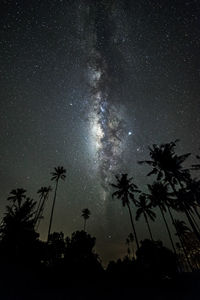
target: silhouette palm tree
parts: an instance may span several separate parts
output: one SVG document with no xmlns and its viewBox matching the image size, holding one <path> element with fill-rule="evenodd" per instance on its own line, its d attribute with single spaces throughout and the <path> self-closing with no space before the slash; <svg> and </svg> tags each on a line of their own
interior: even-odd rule
<svg viewBox="0 0 200 300">
<path fill-rule="evenodd" d="M 33 255 L 33 247 L 39 235 L 35 232 L 34 227 L 35 207 L 36 203 L 34 200 L 27 197 L 22 197 L 21 201 L 17 201 L 13 204 L 6 206 L 6 213 L 3 219 L 2 225 L 0 226 L 1 244 L 2 249 L 5 253 L 5 257 L 12 259 L 21 259 L 19 261 L 30 260 L 31 252 Z"/>
<path fill-rule="evenodd" d="M 129 213 L 131 223 L 133 230 L 134 235 L 137 247 L 139 250 L 139 244 L 135 228 L 131 210 L 130 205 L 130 199 L 135 203 L 136 200 L 135 199 L 134 193 L 139 192 L 140 192 L 137 187 L 133 182 L 132 184 L 132 178 L 128 178 L 128 174 L 121 174 L 121 176 L 117 175 L 115 176 L 117 183 L 115 184 L 110 184 L 113 188 L 118 189 L 112 195 L 112 197 L 116 197 L 117 199 L 121 199 L 123 207 L 127 206 Z"/>
<path fill-rule="evenodd" d="M 174 251 L 175 254 L 176 252 L 176 251 L 171 234 L 169 227 L 166 220 L 164 212 L 166 212 L 166 203 L 167 203 L 171 200 L 170 195 L 170 194 L 168 191 L 168 185 L 158 181 L 159 182 L 154 182 L 152 185 L 148 185 L 148 188 L 150 193 L 146 195 L 151 202 L 151 205 L 154 207 L 159 207 L 160 211 L 166 227 L 172 247 Z"/>
<path fill-rule="evenodd" d="M 86 223 L 89 218 L 91 214 L 90 210 L 87 208 L 86 208 L 82 210 L 82 215 L 81 216 L 83 217 L 84 221 L 84 226 L 83 230 L 85 231 L 86 227 Z"/>
<path fill-rule="evenodd" d="M 192 228 L 194 233 L 200 242 L 200 234 L 197 228 L 198 228 L 198 224 L 196 224 L 196 222 L 192 214 L 192 209 L 194 206 L 194 200 L 192 196 L 190 190 L 189 192 L 184 188 L 182 188 L 177 191 L 176 192 L 176 198 L 173 205 L 173 208 L 180 212 L 184 212 L 188 220 L 188 221 Z"/>
<path fill-rule="evenodd" d="M 162 179 L 169 183 L 177 198 L 180 203 L 184 197 L 180 197 L 180 193 L 177 192 L 176 185 L 179 184 L 182 190 L 186 187 L 187 183 L 191 177 L 188 169 L 184 169 L 182 165 L 185 160 L 192 154 L 188 153 L 180 156 L 176 155 L 175 150 L 176 144 L 178 141 L 177 139 L 175 142 L 171 142 L 166 144 L 162 144 L 159 146 L 154 144 L 153 146 L 149 148 L 151 160 L 139 161 L 139 165 L 145 163 L 153 167 L 153 169 L 146 175 L 149 176 L 153 174 L 157 175 L 157 180 L 159 181 Z M 188 210 L 188 206 L 184 205 L 187 203 L 183 202 L 185 203 L 182 207 L 183 210 L 196 236 L 200 241 L 200 235 L 196 227 L 193 219 Z"/>
<path fill-rule="evenodd" d="M 42 217 L 42 215 L 44 208 L 45 202 L 47 201 L 50 191 L 52 191 L 52 190 L 51 186 L 47 186 L 49 187 L 42 187 L 36 192 L 40 195 L 40 199 L 37 207 L 35 219 L 35 224 L 37 224 L 37 229 L 39 226 L 39 224 Z"/>
<path fill-rule="evenodd" d="M 176 184 L 179 183 L 182 187 L 182 182 L 183 182 L 187 181 L 190 177 L 189 170 L 183 168 L 182 164 L 191 154 L 192 153 L 188 153 L 180 156 L 176 155 L 175 150 L 176 144 L 178 141 L 177 139 L 176 141 L 164 144 L 159 145 L 155 145 L 155 144 L 151 147 L 147 147 L 149 148 L 151 160 L 140 161 L 137 163 L 141 164 L 145 164 L 144 163 L 149 165 L 154 168 L 146 175 L 149 176 L 153 174 L 157 175 L 157 179 L 158 181 L 162 179 L 163 179 L 168 182 L 171 186 L 174 191 L 174 189 Z"/>
<path fill-rule="evenodd" d="M 46 194 L 46 189 L 48 188 L 44 187 L 42 187 L 36 192 L 38 193 L 40 198 L 39 199 L 39 200 L 36 212 L 35 222 L 37 222 L 38 217 L 38 213 L 39 213 L 42 201 L 43 197 L 44 198 Z"/>
<path fill-rule="evenodd" d="M 139 220 L 140 216 L 143 214 L 146 223 L 148 228 L 151 240 L 153 241 L 153 238 L 150 226 L 148 219 L 149 218 L 153 221 L 155 220 L 156 216 L 156 215 L 151 209 L 151 204 L 149 203 L 147 203 L 147 198 L 145 194 L 141 194 L 138 201 L 136 201 L 136 205 L 138 208 L 136 212 L 136 220 Z"/>
<path fill-rule="evenodd" d="M 20 207 L 23 200 L 24 199 L 26 198 L 26 194 L 25 196 L 26 190 L 22 188 L 16 188 L 18 189 L 14 189 L 10 192 L 10 196 L 6 199 L 13 202 L 14 205 L 17 201 L 18 206 Z"/>
<path fill-rule="evenodd" d="M 63 166 L 59 166 L 54 168 L 54 172 L 51 172 L 52 177 L 51 179 L 52 181 L 56 181 L 56 184 L 54 193 L 54 197 L 52 207 L 51 213 L 49 226 L 48 233 L 48 240 L 49 242 L 50 231 L 51 233 L 51 228 L 53 217 L 55 202 L 57 194 L 57 190 L 59 181 L 60 179 L 65 180 L 66 176 L 65 173 L 66 175 L 66 171 Z"/>
</svg>

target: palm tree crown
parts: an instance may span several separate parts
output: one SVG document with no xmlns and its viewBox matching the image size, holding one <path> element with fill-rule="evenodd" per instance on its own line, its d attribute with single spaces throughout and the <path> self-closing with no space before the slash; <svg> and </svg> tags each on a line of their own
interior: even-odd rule
<svg viewBox="0 0 200 300">
<path fill-rule="evenodd" d="M 148 185 L 148 187 L 150 194 L 147 194 L 148 199 L 151 201 L 151 205 L 155 207 L 158 206 L 163 210 L 166 211 L 166 204 L 167 206 L 170 202 L 171 204 L 172 198 L 169 196 L 173 194 L 171 193 L 170 193 L 168 188 L 168 184 L 163 183 L 158 181 L 159 182 L 155 182 L 151 185 Z"/>
<path fill-rule="evenodd" d="M 156 216 L 156 214 L 152 211 L 151 206 L 151 204 L 147 202 L 147 198 L 145 194 L 142 194 L 139 196 L 139 200 L 136 201 L 136 205 L 138 208 L 137 212 L 136 213 L 136 220 L 138 220 L 142 214 L 146 215 L 147 216 L 153 221 L 155 220 Z"/>
<path fill-rule="evenodd" d="M 56 180 L 54 181 L 59 181 L 59 179 L 60 179 L 64 180 L 66 177 L 66 171 L 63 166 L 59 166 L 54 168 L 54 172 L 51 172 L 52 177 L 51 179 L 52 181 Z"/>
<path fill-rule="evenodd" d="M 128 178 L 128 174 L 121 174 L 121 176 L 117 175 L 115 177 L 117 181 L 117 183 L 115 184 L 109 184 L 116 189 L 117 189 L 113 194 L 112 192 L 112 197 L 116 197 L 117 199 L 121 199 L 123 208 L 124 207 L 127 206 L 128 208 L 129 213 L 132 226 L 136 242 L 137 246 L 138 250 L 139 249 L 139 245 L 133 219 L 132 214 L 130 207 L 130 198 L 135 204 L 136 200 L 134 194 L 136 192 L 140 192 L 135 184 L 132 182 L 133 178 Z"/>
<path fill-rule="evenodd" d="M 89 218 L 91 214 L 90 210 L 87 208 L 86 208 L 82 210 L 82 216 L 85 220 L 89 219 Z"/>
<path fill-rule="evenodd" d="M 90 210 L 87 208 L 86 208 L 82 210 L 82 215 L 81 215 L 84 219 L 84 232 L 86 227 L 86 222 L 89 218 L 91 214 Z"/>
<path fill-rule="evenodd" d="M 139 192 L 137 185 L 136 185 L 133 183 L 132 182 L 133 178 L 129 178 L 128 180 L 128 174 L 121 174 L 121 178 L 119 175 L 116 175 L 115 177 L 117 181 L 117 184 L 111 184 L 111 186 L 117 189 L 119 189 L 113 193 L 112 196 L 113 197 L 117 197 L 117 198 L 122 200 L 122 203 L 123 207 L 130 204 L 130 198 L 135 204 L 135 198 L 134 194 L 135 192 Z"/>
<path fill-rule="evenodd" d="M 26 190 L 22 188 L 16 188 L 18 189 L 14 189 L 10 192 L 10 196 L 6 199 L 13 202 L 14 205 L 15 203 L 16 202 L 17 202 L 19 207 L 21 206 L 22 200 L 26 198 L 26 194 L 25 196 Z"/>
<path fill-rule="evenodd" d="M 178 140 L 166 144 L 156 145 L 155 144 L 151 147 L 149 147 L 150 154 L 151 160 L 139 161 L 140 165 L 141 164 L 145 163 L 153 167 L 153 169 L 146 175 L 149 176 L 153 174 L 157 175 L 157 180 L 161 180 L 163 177 L 165 181 L 169 181 L 169 180 L 175 184 L 177 183 L 177 179 L 180 182 L 185 180 L 187 181 L 188 180 L 190 176 L 189 174 L 189 170 L 185 169 L 184 170 L 182 164 L 191 154 L 192 153 L 188 153 L 180 156 L 176 155 L 175 151 L 176 143 L 178 142 Z"/>
<path fill-rule="evenodd" d="M 46 187 L 41 187 L 37 192 L 40 196 L 42 198 L 45 196 L 48 190 L 48 188 Z"/>
</svg>

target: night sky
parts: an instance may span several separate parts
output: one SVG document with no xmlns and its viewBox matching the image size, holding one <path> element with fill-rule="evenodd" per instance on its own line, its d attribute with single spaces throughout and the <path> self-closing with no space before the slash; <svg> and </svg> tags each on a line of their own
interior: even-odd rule
<svg viewBox="0 0 200 300">
<path fill-rule="evenodd" d="M 27 190 L 27 194 L 37 200 L 37 189 L 50 184 L 50 172 L 59 165 L 64 166 L 67 171 L 65 182 L 60 182 L 52 227 L 52 231 L 62 231 L 67 235 L 84 227 L 80 211 L 87 206 L 92 213 L 88 223 L 87 231 L 98 239 L 96 249 L 104 261 L 125 255 L 126 249 L 125 240 L 131 229 L 128 213 L 116 200 L 112 200 L 108 184 L 114 180 L 114 174 L 121 172 L 128 172 L 138 186 L 143 190 L 147 180 L 145 176 L 148 170 L 144 167 L 137 164 L 138 160 L 148 158 L 147 146 L 156 143 L 168 142 L 179 138 L 178 153 L 191 152 L 196 155 L 200 146 L 199 138 L 200 108 L 200 1 L 170 0 L 112 0 L 59 0 L 36 0 L 25 1 L 0 0 L 0 193 L 0 210 L 2 218 L 5 209 L 6 199 L 11 189 L 22 187 Z M 46 239 L 53 193 L 46 207 L 40 226 L 40 239 Z M 152 226 L 155 237 L 163 240 L 169 246 L 164 227 L 159 216 Z M 149 236 L 143 219 L 136 224 L 140 240 Z"/>
</svg>

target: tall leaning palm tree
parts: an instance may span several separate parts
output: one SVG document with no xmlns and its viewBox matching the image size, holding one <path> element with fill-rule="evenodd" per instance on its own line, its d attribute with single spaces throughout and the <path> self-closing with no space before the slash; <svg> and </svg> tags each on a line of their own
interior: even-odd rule
<svg viewBox="0 0 200 300">
<path fill-rule="evenodd" d="M 44 187 L 41 187 L 37 192 L 39 195 L 39 201 L 37 207 L 35 219 L 35 223 L 37 222 L 38 218 L 41 205 L 42 201 L 45 197 L 46 193 L 46 189 L 48 188 Z"/>
<path fill-rule="evenodd" d="M 176 192 L 176 196 L 177 198 L 175 202 L 175 209 L 180 212 L 184 212 L 192 228 L 194 233 L 199 241 L 200 241 L 200 234 L 198 228 L 198 224 L 196 224 L 196 222 L 193 216 L 192 215 L 192 209 L 194 206 L 194 201 L 190 191 L 189 193 L 185 188 L 182 188 L 177 191 Z"/>
<path fill-rule="evenodd" d="M 159 182 L 155 182 L 151 185 L 148 185 L 149 193 L 147 196 L 150 201 L 152 206 L 154 207 L 158 207 L 159 208 L 166 227 L 169 237 L 171 244 L 175 254 L 176 254 L 176 250 L 174 245 L 172 237 L 167 221 L 165 217 L 166 208 L 166 204 L 170 199 L 168 189 L 168 185 L 158 181 Z"/>
<path fill-rule="evenodd" d="M 130 205 L 130 200 L 132 200 L 135 204 L 135 198 L 134 194 L 137 192 L 141 192 L 137 189 L 139 188 L 131 181 L 133 180 L 132 178 L 128 178 L 128 174 L 121 174 L 121 177 L 120 175 L 116 175 L 115 177 L 117 182 L 115 183 L 117 184 L 110 184 L 113 188 L 117 189 L 113 194 L 112 192 L 112 197 L 116 197 L 116 198 L 121 200 L 122 201 L 122 205 L 123 207 L 127 206 L 129 213 L 131 223 L 135 239 L 137 247 L 138 250 L 139 248 L 139 244 L 137 236 L 131 210 Z"/>
<path fill-rule="evenodd" d="M 49 240 L 51 230 L 51 228 L 53 217 L 54 210 L 55 204 L 57 193 L 58 184 L 60 179 L 63 180 L 65 180 L 66 176 L 66 171 L 63 166 L 59 166 L 54 168 L 54 172 L 51 172 L 52 177 L 51 180 L 56 182 L 54 194 L 54 197 L 52 207 L 51 213 L 49 226 L 48 233 L 48 242 Z"/>
<path fill-rule="evenodd" d="M 151 206 L 151 204 L 147 202 L 147 198 L 145 194 L 141 194 L 139 197 L 139 200 L 136 201 L 136 205 L 138 208 L 136 212 L 136 220 L 139 220 L 140 216 L 143 215 L 146 223 L 147 225 L 151 240 L 153 241 L 153 238 L 152 233 L 148 219 L 148 218 L 153 221 L 155 220 L 156 216 L 156 214 L 152 211 Z"/>
<path fill-rule="evenodd" d="M 83 217 L 84 221 L 84 226 L 83 230 L 85 231 L 86 227 L 86 223 L 89 218 L 91 214 L 90 210 L 87 208 L 86 208 L 82 210 L 82 215 L 81 216 Z"/>
<path fill-rule="evenodd" d="M 41 220 L 44 209 L 45 204 L 48 198 L 49 194 L 52 190 L 51 186 L 47 186 L 49 187 L 42 187 L 36 192 L 40 195 L 39 202 L 37 208 L 35 217 L 35 221 L 36 229 L 38 229 L 40 223 L 40 219 Z"/>
</svg>

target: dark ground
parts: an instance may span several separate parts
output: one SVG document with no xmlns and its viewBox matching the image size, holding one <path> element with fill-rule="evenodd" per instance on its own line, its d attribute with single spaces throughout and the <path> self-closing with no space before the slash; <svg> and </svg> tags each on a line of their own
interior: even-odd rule
<svg viewBox="0 0 200 300">
<path fill-rule="evenodd" d="M 83 280 L 75 281 L 66 280 L 66 283 L 61 286 L 55 286 L 50 282 L 44 278 L 44 281 L 39 281 L 31 276 L 25 278 L 18 276 L 18 279 L 14 273 L 10 274 L 10 278 L 4 278 L 1 282 L 1 292 L 0 299 L 4 300 L 33 299 L 54 299 L 58 300 L 65 299 L 81 299 L 85 300 L 96 299 L 154 299 L 172 299 L 181 300 L 190 299 L 198 300 L 200 297 L 200 273 L 188 274 L 183 274 L 172 280 L 168 279 L 161 281 L 152 282 L 149 278 L 149 282 L 131 282 L 131 278 L 128 283 L 123 281 L 123 278 L 116 281 L 110 280 L 90 280 L 90 282 L 83 278 Z"/>
</svg>

